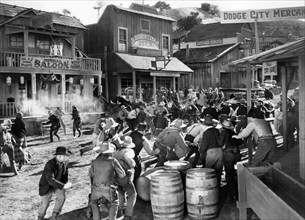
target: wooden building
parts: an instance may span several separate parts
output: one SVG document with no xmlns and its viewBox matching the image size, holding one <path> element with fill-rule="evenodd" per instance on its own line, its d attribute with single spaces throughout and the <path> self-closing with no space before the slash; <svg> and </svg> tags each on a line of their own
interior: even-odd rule
<svg viewBox="0 0 305 220">
<path fill-rule="evenodd" d="M 100 58 L 103 64 L 105 76 L 105 80 L 103 80 L 103 90 L 105 98 L 114 97 L 117 95 L 127 95 L 128 91 L 132 91 L 132 95 L 133 99 L 138 98 L 142 99 L 142 92 L 137 91 L 153 90 L 153 94 L 156 94 L 156 89 L 162 87 L 176 89 L 177 79 L 184 74 L 192 73 L 193 71 L 176 58 L 171 56 L 172 52 L 172 25 L 175 20 L 171 18 L 159 15 L 156 10 L 148 6 L 133 3 L 129 8 L 124 8 L 112 5 L 107 6 L 98 22 L 87 27 L 85 38 L 85 52 L 92 57 Z"/>
<path fill-rule="evenodd" d="M 78 19 L 60 14 L 45 12 L 13 5 L 5 4 L 0 3 L 0 113 L 0 117 L 10 117 L 15 115 L 16 111 L 20 110 L 27 114 L 38 114 L 46 111 L 45 107 L 60 107 L 69 112 L 72 104 L 78 105 L 79 107 L 84 106 L 82 102 L 86 100 L 89 106 L 93 101 L 93 89 L 98 91 L 102 76 L 100 60 L 87 57 L 82 51 L 84 46 L 84 32 L 85 28 Z"/>
<path fill-rule="evenodd" d="M 188 66 L 194 70 L 194 73 L 181 77 L 180 83 L 179 87 L 184 87 L 190 85 L 194 88 L 222 87 L 224 88 L 241 87 L 245 86 L 245 68 L 240 68 L 229 66 L 228 64 L 233 61 L 241 58 L 248 54 L 250 54 L 240 45 L 247 39 L 252 39 L 253 33 L 249 24 L 230 24 L 212 23 L 210 24 L 201 24 L 194 26 L 180 44 L 179 49 L 174 55 Z"/>
</svg>

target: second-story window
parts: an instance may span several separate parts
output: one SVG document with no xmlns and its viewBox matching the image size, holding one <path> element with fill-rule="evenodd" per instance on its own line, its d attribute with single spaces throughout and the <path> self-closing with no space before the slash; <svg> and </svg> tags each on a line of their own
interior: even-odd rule
<svg viewBox="0 0 305 220">
<path fill-rule="evenodd" d="M 23 43 L 24 43 L 23 37 L 17 36 L 11 36 L 10 39 L 10 47 L 23 47 Z"/>
<path fill-rule="evenodd" d="M 140 25 L 142 26 L 140 26 L 142 31 L 150 31 L 150 21 L 149 20 L 141 19 L 140 21 Z"/>
<path fill-rule="evenodd" d="M 162 35 L 162 55 L 164 56 L 168 56 L 170 52 L 170 36 L 168 35 Z"/>
<path fill-rule="evenodd" d="M 127 52 L 127 29 L 125 28 L 119 28 L 119 40 L 118 51 L 121 52 Z"/>
<path fill-rule="evenodd" d="M 50 42 L 47 40 L 39 40 L 37 41 L 39 49 L 44 50 L 49 50 L 50 48 Z"/>
</svg>

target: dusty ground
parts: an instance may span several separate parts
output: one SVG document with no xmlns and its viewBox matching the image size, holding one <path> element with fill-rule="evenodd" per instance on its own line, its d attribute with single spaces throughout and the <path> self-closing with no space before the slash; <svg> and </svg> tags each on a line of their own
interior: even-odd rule
<svg viewBox="0 0 305 220">
<path fill-rule="evenodd" d="M 88 172 L 91 160 L 95 157 L 95 153 L 85 153 L 81 158 L 79 152 L 79 143 L 89 141 L 92 133 L 91 126 L 88 126 L 83 133 L 83 137 L 74 139 L 73 140 L 71 128 L 67 135 L 63 135 L 62 131 L 60 131 L 61 141 L 59 142 L 49 143 L 49 136 L 31 137 L 28 138 L 28 148 L 32 154 L 32 160 L 30 164 L 24 166 L 18 176 L 14 176 L 8 168 L 5 172 L 0 174 L 0 220 L 35 220 L 37 217 L 37 211 L 40 200 L 38 193 L 38 183 L 42 173 L 45 163 L 53 157 L 56 147 L 62 145 L 68 147 L 74 153 L 70 158 L 69 180 L 73 183 L 73 187 L 67 190 L 66 199 L 61 215 L 59 216 L 59 220 L 85 220 L 85 209 L 87 205 L 87 196 L 90 190 L 90 185 L 88 176 Z M 220 200 L 219 205 L 220 215 L 215 219 L 225 220 L 238 219 L 238 210 L 234 202 L 227 200 L 227 195 L 226 186 L 220 187 Z M 134 214 L 133 219 L 138 220 L 152 220 L 153 218 L 150 202 L 145 202 L 138 198 Z M 49 219 L 54 205 L 52 200 L 45 219 Z M 258 219 L 252 215 L 251 219 Z M 191 218 L 187 217 L 183 218 L 187 220 Z"/>
</svg>

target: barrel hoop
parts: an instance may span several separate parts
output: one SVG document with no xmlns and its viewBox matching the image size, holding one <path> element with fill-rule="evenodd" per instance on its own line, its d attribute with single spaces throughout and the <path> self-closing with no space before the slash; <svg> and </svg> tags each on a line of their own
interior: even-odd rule
<svg viewBox="0 0 305 220">
<path fill-rule="evenodd" d="M 217 216 L 217 212 L 210 214 L 196 214 L 188 213 L 189 217 L 196 219 L 207 219 L 212 218 L 216 216 Z"/>
<path fill-rule="evenodd" d="M 204 207 L 207 207 L 218 206 L 218 201 L 217 203 L 211 204 L 204 204 Z M 197 208 L 197 204 L 189 203 L 187 201 L 187 204 L 188 206 Z"/>
<path fill-rule="evenodd" d="M 156 191 L 152 189 L 151 190 L 151 194 L 158 195 L 173 194 L 179 193 L 180 192 L 184 192 L 183 188 L 178 189 L 173 191 L 164 191 L 162 192 Z M 158 187 L 157 189 L 159 189 Z"/>
<path fill-rule="evenodd" d="M 174 187 L 179 186 L 182 184 L 181 181 L 177 182 L 176 180 L 176 183 L 171 184 L 170 187 Z M 158 184 L 159 187 L 160 182 L 155 180 L 152 180 L 151 182 L 151 186 L 153 184 Z"/>
<path fill-rule="evenodd" d="M 177 180 L 181 180 L 181 176 L 178 176 L 174 178 L 169 179 L 168 177 L 156 175 L 157 176 L 152 176 L 151 181 L 161 180 L 165 180 L 164 179 L 168 181 L 166 182 L 176 182 Z"/>
<path fill-rule="evenodd" d="M 202 189 L 211 190 L 219 188 L 217 187 L 219 186 L 207 187 L 192 187 L 186 186 L 186 189 L 191 189 L 189 190 L 196 189 Z"/>
<path fill-rule="evenodd" d="M 178 213 L 182 210 L 183 212 L 184 208 L 184 202 L 181 203 L 177 204 L 178 205 L 167 206 L 163 206 L 153 205 L 152 203 L 152 207 L 155 208 L 161 208 L 166 210 L 167 208 L 167 210 L 175 208 L 182 208 L 177 210 L 178 211 L 170 212 L 173 213 Z M 168 212 L 155 212 L 154 210 L 154 215 L 155 213 L 164 214 L 168 214 Z"/>
<path fill-rule="evenodd" d="M 187 174 L 186 179 L 190 179 L 203 180 L 211 179 L 216 178 L 216 175 L 204 176 L 199 176 L 201 177 L 195 176 L 196 177 L 192 176 L 191 176 Z"/>
</svg>

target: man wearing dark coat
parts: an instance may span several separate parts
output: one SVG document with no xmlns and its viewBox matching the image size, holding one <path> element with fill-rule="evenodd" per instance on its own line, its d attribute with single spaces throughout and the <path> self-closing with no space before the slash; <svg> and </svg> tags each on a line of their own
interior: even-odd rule
<svg viewBox="0 0 305 220">
<path fill-rule="evenodd" d="M 57 133 L 60 127 L 60 120 L 56 117 L 58 116 L 54 115 L 52 111 L 49 111 L 49 117 L 47 122 L 41 124 L 46 125 L 51 124 L 50 131 L 50 142 L 53 142 L 53 133 L 58 139 L 59 142 L 60 140 L 60 138 Z"/>
<path fill-rule="evenodd" d="M 54 208 L 52 214 L 51 220 L 57 220 L 57 216 L 61 211 L 65 201 L 65 189 L 69 188 L 73 185 L 68 181 L 68 161 L 67 157 L 69 154 L 65 147 L 59 146 L 56 150 L 55 157 L 47 162 L 44 168 L 43 173 L 40 179 L 39 184 L 39 194 L 41 197 L 41 202 L 39 207 L 38 216 L 38 220 L 43 220 L 44 217 L 49 206 L 49 204 L 54 192 L 56 194 L 56 198 Z"/>
</svg>

